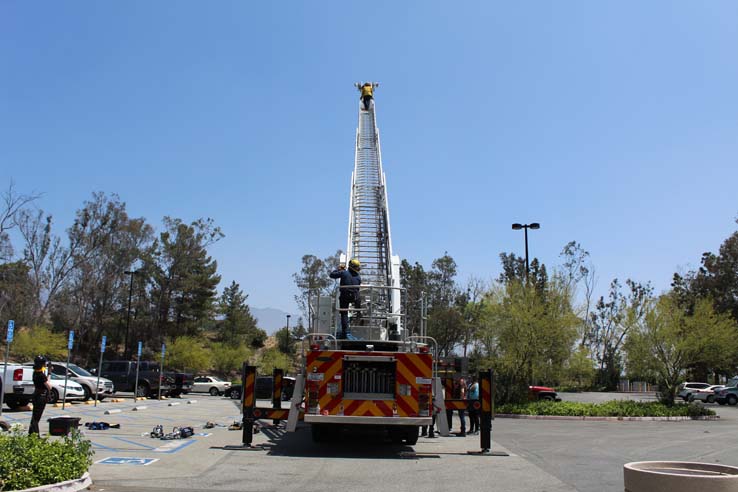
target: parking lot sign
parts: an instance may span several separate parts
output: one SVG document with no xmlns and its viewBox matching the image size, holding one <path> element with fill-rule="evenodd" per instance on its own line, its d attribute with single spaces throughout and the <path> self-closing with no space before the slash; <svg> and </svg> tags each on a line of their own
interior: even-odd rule
<svg viewBox="0 0 738 492">
<path fill-rule="evenodd" d="M 101 353 L 104 353 L 106 348 L 106 341 L 107 337 L 105 336 L 102 337 L 101 346 Z"/>
<path fill-rule="evenodd" d="M 74 331 L 72 330 L 70 330 L 69 334 L 68 345 L 68 349 L 71 350 L 72 350 L 74 341 Z"/>
<path fill-rule="evenodd" d="M 14 320 L 9 320 L 8 323 L 7 328 L 7 332 L 6 341 L 8 344 L 12 342 L 14 337 Z"/>
<path fill-rule="evenodd" d="M 138 341 L 138 349 L 137 354 L 139 358 L 140 359 L 142 352 L 142 341 Z"/>
</svg>

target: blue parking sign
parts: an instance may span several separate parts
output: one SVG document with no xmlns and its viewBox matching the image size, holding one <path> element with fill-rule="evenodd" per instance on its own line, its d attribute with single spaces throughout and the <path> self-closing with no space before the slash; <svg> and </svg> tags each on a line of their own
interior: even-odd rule
<svg viewBox="0 0 738 492">
<path fill-rule="evenodd" d="M 166 352 L 166 348 L 165 344 L 162 344 L 161 352 L 162 358 L 164 357 Z"/>
<path fill-rule="evenodd" d="M 101 347 L 101 353 L 104 353 L 105 351 L 106 345 L 106 341 L 107 337 L 106 336 L 102 336 Z"/>
<path fill-rule="evenodd" d="M 142 353 L 142 341 L 139 341 L 138 344 L 138 356 L 140 359 L 140 357 Z"/>
<path fill-rule="evenodd" d="M 14 320 L 9 320 L 8 322 L 7 329 L 6 343 L 10 343 L 13 341 L 14 335 Z"/>
<path fill-rule="evenodd" d="M 72 350 L 74 341 L 74 332 L 72 329 L 69 333 L 68 348 L 70 350 Z"/>
</svg>

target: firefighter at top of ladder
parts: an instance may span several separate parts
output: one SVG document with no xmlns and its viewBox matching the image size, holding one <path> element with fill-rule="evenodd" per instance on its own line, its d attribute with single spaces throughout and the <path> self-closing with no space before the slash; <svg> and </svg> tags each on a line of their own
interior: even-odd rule
<svg viewBox="0 0 738 492">
<path fill-rule="evenodd" d="M 379 83 L 370 82 L 366 82 L 363 84 L 355 84 L 359 90 L 361 94 L 360 98 L 363 105 L 363 109 L 368 111 L 370 109 L 373 98 L 373 89 L 379 86 Z"/>
</svg>

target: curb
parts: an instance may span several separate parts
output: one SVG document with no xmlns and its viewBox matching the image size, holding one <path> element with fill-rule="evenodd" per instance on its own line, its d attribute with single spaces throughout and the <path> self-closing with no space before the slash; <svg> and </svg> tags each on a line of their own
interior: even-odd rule
<svg viewBox="0 0 738 492">
<path fill-rule="evenodd" d="M 26 489 L 15 491 L 14 492 L 77 492 L 88 488 L 92 485 L 92 481 L 88 472 L 84 472 L 86 473 L 80 478 L 57 483 Z"/>
<path fill-rule="evenodd" d="M 558 416 L 536 415 L 508 414 L 496 414 L 495 418 L 525 419 L 536 420 L 563 420 L 586 421 L 689 421 L 693 420 L 708 421 L 712 421 L 719 420 L 720 416 L 698 416 L 694 417 L 688 416 L 652 417 L 619 417 L 613 416 L 609 417 L 587 416 Z"/>
</svg>

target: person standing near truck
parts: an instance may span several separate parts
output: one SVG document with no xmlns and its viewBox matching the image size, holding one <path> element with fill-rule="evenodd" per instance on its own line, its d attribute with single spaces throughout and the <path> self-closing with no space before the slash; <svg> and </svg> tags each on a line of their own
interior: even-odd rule
<svg viewBox="0 0 738 492">
<path fill-rule="evenodd" d="M 46 405 L 51 387 L 48 377 L 45 371 L 47 362 L 45 357 L 40 355 L 35 357 L 33 368 L 34 368 L 33 377 L 34 388 L 32 417 L 29 429 L 29 434 L 39 434 L 39 424 Z"/>
</svg>

